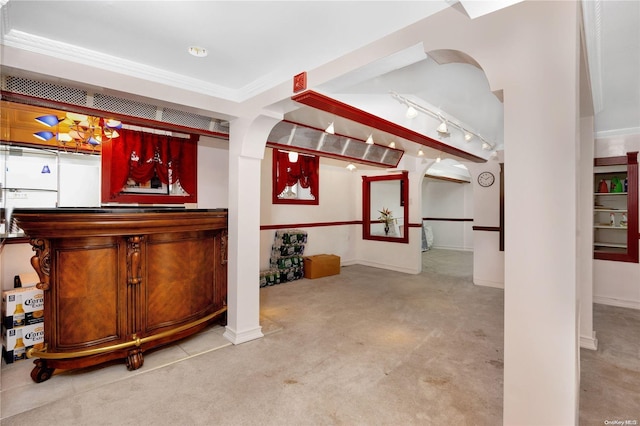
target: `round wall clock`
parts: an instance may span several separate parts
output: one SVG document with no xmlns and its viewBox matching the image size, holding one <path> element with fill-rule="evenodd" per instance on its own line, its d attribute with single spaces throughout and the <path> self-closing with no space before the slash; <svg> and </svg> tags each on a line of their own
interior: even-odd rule
<svg viewBox="0 0 640 426">
<path fill-rule="evenodd" d="M 478 181 L 479 185 L 483 187 L 487 187 L 491 186 L 494 182 L 495 181 L 495 177 L 493 173 L 486 171 L 481 173 L 478 176 Z"/>
</svg>

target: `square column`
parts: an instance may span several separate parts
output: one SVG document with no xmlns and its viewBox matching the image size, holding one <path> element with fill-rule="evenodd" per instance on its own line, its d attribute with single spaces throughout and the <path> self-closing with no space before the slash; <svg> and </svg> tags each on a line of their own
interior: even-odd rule
<svg viewBox="0 0 640 426">
<path fill-rule="evenodd" d="M 259 116 L 238 118 L 230 123 L 229 162 L 228 274 L 227 324 L 224 336 L 235 345 L 263 337 L 259 320 L 260 305 L 259 301 L 260 223 L 260 202 L 261 162 L 264 152 L 268 135 L 275 124 L 280 121 L 280 117 Z"/>
</svg>

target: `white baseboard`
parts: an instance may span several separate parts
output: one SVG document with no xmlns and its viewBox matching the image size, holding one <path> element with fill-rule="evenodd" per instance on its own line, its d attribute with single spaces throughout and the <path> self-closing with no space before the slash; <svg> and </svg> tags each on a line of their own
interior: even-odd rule
<svg viewBox="0 0 640 426">
<path fill-rule="evenodd" d="M 593 350 L 597 350 L 597 346 L 598 342 L 596 337 L 596 333 L 597 332 L 593 331 L 591 336 L 580 336 L 580 347 L 583 348 Z"/>
<path fill-rule="evenodd" d="M 361 260 L 355 263 L 363 265 L 373 267 L 405 273 L 414 275 L 420 273 L 420 270 L 400 267 L 393 265 L 385 264 L 376 262 L 366 261 Z"/>
<path fill-rule="evenodd" d="M 264 337 L 264 335 L 261 330 L 261 326 L 256 327 L 256 328 L 240 332 L 231 329 L 227 326 L 223 336 L 228 340 L 235 345 L 243 343 Z"/>
<path fill-rule="evenodd" d="M 474 278 L 473 281 L 474 284 L 480 286 L 490 287 L 495 288 L 504 289 L 504 282 L 498 282 L 487 280 L 478 279 Z"/>
<path fill-rule="evenodd" d="M 439 249 L 446 250 L 465 251 L 473 251 L 473 247 L 465 247 L 449 246 L 445 246 L 435 245 L 430 248 L 431 249 Z"/>
<path fill-rule="evenodd" d="M 603 296 L 597 296 L 593 295 L 593 303 L 597 303 L 607 305 L 627 308 L 636 309 L 640 310 L 640 301 L 634 300 L 621 299 Z"/>
</svg>

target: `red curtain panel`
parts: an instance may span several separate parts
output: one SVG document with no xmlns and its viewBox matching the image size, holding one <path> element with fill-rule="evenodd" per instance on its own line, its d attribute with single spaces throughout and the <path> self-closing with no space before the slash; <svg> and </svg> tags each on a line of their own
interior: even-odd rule
<svg viewBox="0 0 640 426">
<path fill-rule="evenodd" d="M 282 193 L 287 186 L 292 186 L 299 182 L 301 187 L 306 188 L 311 188 L 311 194 L 317 198 L 318 157 L 312 156 L 300 155 L 296 162 L 289 162 L 288 152 L 277 150 L 273 150 L 277 158 L 277 169 L 276 192 L 278 194 Z"/>
<path fill-rule="evenodd" d="M 190 194 L 195 194 L 196 188 L 196 175 L 195 170 L 197 158 L 197 142 L 193 140 L 126 129 L 120 129 L 118 138 L 112 140 L 111 176 L 110 188 L 112 197 L 118 196 L 128 179 L 132 179 L 136 182 L 143 183 L 150 180 L 156 175 L 163 184 L 173 184 L 179 181 L 183 189 Z"/>
</svg>

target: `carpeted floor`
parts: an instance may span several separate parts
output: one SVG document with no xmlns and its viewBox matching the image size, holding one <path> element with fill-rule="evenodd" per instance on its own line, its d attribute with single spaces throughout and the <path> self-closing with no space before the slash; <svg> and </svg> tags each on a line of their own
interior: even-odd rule
<svg viewBox="0 0 640 426">
<path fill-rule="evenodd" d="M 5 417 L 6 377 L 3 370 L 3 426 L 45 423 L 52 425 L 324 425 L 328 424 L 363 425 L 435 424 L 494 425 L 502 424 L 503 332 L 503 292 L 498 289 L 474 286 L 471 281 L 472 253 L 441 250 L 425 252 L 423 274 L 409 275 L 362 266 L 343 267 L 340 275 L 313 280 L 302 280 L 261 289 L 261 313 L 268 332 L 264 338 L 236 346 L 220 344 L 217 350 L 200 351 L 177 361 L 154 364 L 152 355 L 141 370 L 128 373 L 123 365 L 115 365 L 120 378 L 91 386 L 32 409 Z M 594 371 L 583 375 L 583 399 L 588 391 L 590 408 L 600 402 L 590 396 L 613 389 L 598 389 L 598 383 L 616 363 L 624 362 L 631 377 L 617 394 L 621 404 L 638 404 L 638 367 L 632 356 L 621 362 L 611 350 L 600 350 L 583 356 L 583 367 Z M 65 386 L 74 387 L 74 379 L 100 377 L 101 369 L 56 375 L 45 383 L 15 388 L 14 392 L 52 392 Z M 581 424 L 602 424 L 609 412 L 581 408 Z M 609 309 L 602 309 L 595 320 L 613 323 Z M 640 317 L 629 309 L 629 328 L 640 324 Z M 151 354 L 166 357 L 173 347 Z M 598 330 L 600 342 L 607 341 Z"/>
</svg>

